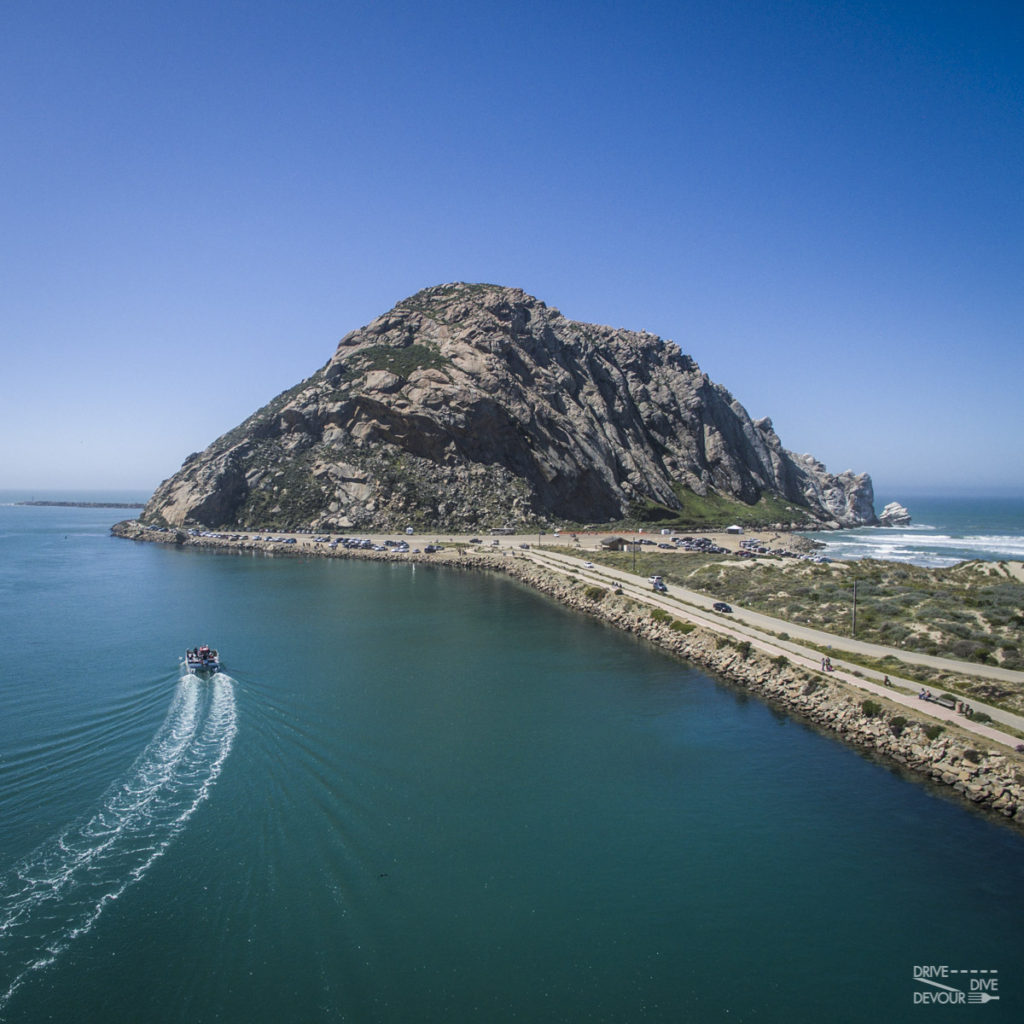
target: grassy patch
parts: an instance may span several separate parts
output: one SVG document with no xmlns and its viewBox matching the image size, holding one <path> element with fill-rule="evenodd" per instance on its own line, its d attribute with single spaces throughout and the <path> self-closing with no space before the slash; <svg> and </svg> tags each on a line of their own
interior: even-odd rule
<svg viewBox="0 0 1024 1024">
<path fill-rule="evenodd" d="M 674 490 L 682 508 L 672 508 L 649 500 L 635 503 L 628 518 L 646 525 L 684 529 L 721 529 L 732 524 L 754 527 L 765 527 L 771 524 L 797 522 L 811 527 L 816 523 L 807 509 L 773 496 L 764 495 L 753 505 L 713 492 L 701 496 L 681 484 L 675 484 Z"/>
<path fill-rule="evenodd" d="M 377 345 L 361 348 L 351 354 L 345 376 L 350 378 L 357 375 L 362 375 L 373 370 L 386 370 L 402 378 L 407 378 L 415 371 L 431 368 L 444 370 L 450 364 L 450 360 L 443 356 L 436 347 L 418 343 L 412 343 L 402 346 Z"/>
</svg>

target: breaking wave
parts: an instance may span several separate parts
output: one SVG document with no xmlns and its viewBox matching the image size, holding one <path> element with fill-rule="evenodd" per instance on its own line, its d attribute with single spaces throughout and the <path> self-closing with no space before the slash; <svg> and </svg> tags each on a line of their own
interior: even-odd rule
<svg viewBox="0 0 1024 1024">
<path fill-rule="evenodd" d="M 15 992 L 31 975 L 53 963 L 75 939 L 89 931 L 107 906 L 147 873 L 209 794 L 232 747 L 237 730 L 237 713 L 233 679 L 218 673 L 208 683 L 190 674 L 181 678 L 163 724 L 127 773 L 108 788 L 95 812 L 88 819 L 70 826 L 17 863 L 0 882 L 0 1013 Z"/>
<path fill-rule="evenodd" d="M 825 553 L 830 557 L 845 559 L 871 558 L 892 561 L 899 561 L 933 567 L 951 566 L 961 561 L 974 559 L 989 560 L 1024 560 L 1024 535 L 955 535 L 941 532 L 929 527 L 914 526 L 899 528 L 866 528 L 829 535 L 820 533 L 812 536 L 825 544 Z"/>
</svg>

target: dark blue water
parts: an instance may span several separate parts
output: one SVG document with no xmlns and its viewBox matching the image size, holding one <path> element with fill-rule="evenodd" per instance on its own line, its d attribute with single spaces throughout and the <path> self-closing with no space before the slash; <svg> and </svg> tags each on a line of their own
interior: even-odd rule
<svg viewBox="0 0 1024 1024">
<path fill-rule="evenodd" d="M 9 652 L 0 688 L 0 1018 L 13 1021 L 775 1021 L 949 1019 L 956 1014 L 1017 1021 L 1022 1011 L 1024 840 L 750 698 L 502 578 L 423 567 L 220 555 L 112 540 L 109 510 L 0 508 L 0 628 Z M 998 971 L 1000 1001 L 954 1008 L 914 1006 L 914 993 L 941 991 L 912 979 L 919 964 Z M 181 675 L 177 662 L 183 648 L 207 641 L 221 648 L 227 675 L 207 683 Z"/>
</svg>

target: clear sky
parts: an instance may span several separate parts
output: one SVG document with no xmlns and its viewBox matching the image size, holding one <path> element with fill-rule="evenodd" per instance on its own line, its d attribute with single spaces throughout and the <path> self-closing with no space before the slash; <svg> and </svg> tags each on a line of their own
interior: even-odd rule
<svg viewBox="0 0 1024 1024">
<path fill-rule="evenodd" d="M 575 319 L 649 331 L 674 340 L 756 417 L 770 415 L 786 448 L 815 454 L 832 470 L 870 471 L 880 498 L 930 487 L 1024 489 L 1024 4 L 1007 2 L 760 0 L 421 2 L 7 0 L 0 8 L 0 231 L 0 338 L 4 386 L 0 407 L 0 488 L 153 488 L 192 453 L 325 363 L 340 338 L 424 286 L 461 279 L 519 286 Z"/>
</svg>

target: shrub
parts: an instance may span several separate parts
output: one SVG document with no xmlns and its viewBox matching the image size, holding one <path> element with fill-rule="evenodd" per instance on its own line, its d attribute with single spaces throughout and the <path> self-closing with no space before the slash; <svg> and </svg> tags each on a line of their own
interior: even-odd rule
<svg viewBox="0 0 1024 1024">
<path fill-rule="evenodd" d="M 737 643 L 736 648 L 741 657 L 745 659 L 748 658 L 751 652 L 752 646 L 750 642 L 746 640 Z"/>
<path fill-rule="evenodd" d="M 944 727 L 942 725 L 934 724 L 923 726 L 923 730 L 927 738 L 931 741 L 933 741 L 939 737 L 944 731 Z"/>
<path fill-rule="evenodd" d="M 813 694 L 821 685 L 817 680 L 811 679 L 805 685 L 802 692 L 806 696 Z"/>
<path fill-rule="evenodd" d="M 589 600 L 597 602 L 603 600 L 606 595 L 606 591 L 601 587 L 597 586 L 588 586 L 584 592 L 585 595 Z"/>
<path fill-rule="evenodd" d="M 979 763 L 981 759 L 981 754 L 976 750 L 972 748 L 965 749 L 963 756 L 965 759 L 975 764 Z"/>
<path fill-rule="evenodd" d="M 651 618 L 660 623 L 667 623 L 671 618 L 670 613 L 660 608 L 656 608 L 651 611 Z"/>
<path fill-rule="evenodd" d="M 669 629 L 685 634 L 691 633 L 696 628 L 694 623 L 685 623 L 678 620 L 673 620 L 669 625 Z"/>
<path fill-rule="evenodd" d="M 772 660 L 772 664 L 781 669 L 788 667 L 790 663 L 788 658 L 784 655 L 780 655 L 773 659 Z"/>
<path fill-rule="evenodd" d="M 898 738 L 903 732 L 907 725 L 907 719 L 903 716 L 897 715 L 892 718 L 890 722 L 890 730 L 893 736 Z"/>
<path fill-rule="evenodd" d="M 986 723 L 992 721 L 992 716 L 985 712 L 974 712 L 971 716 L 972 721 L 979 723 Z"/>
<path fill-rule="evenodd" d="M 861 704 L 861 709 L 867 718 L 873 718 L 879 715 L 882 710 L 882 705 L 876 701 L 870 699 L 866 699 Z"/>
</svg>

